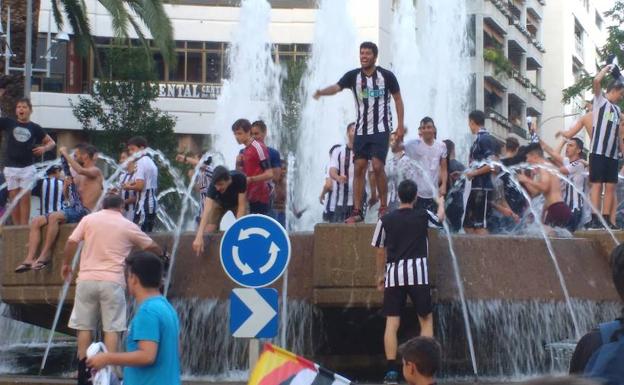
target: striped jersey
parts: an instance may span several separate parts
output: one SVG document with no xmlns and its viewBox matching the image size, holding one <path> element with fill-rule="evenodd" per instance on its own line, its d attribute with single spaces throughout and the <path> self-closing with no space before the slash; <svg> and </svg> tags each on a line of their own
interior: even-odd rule
<svg viewBox="0 0 624 385">
<path fill-rule="evenodd" d="M 136 210 L 136 200 L 137 192 L 133 190 L 120 189 L 121 196 L 125 201 L 135 197 L 134 203 L 126 203 L 124 207 L 125 210 L 124 217 L 132 221 Z M 121 175 L 118 183 L 122 186 L 127 183 L 132 183 L 134 180 L 134 172 L 130 173 L 124 170 Z"/>
<path fill-rule="evenodd" d="M 56 211 L 60 211 L 63 207 L 64 198 L 63 191 L 64 191 L 63 184 L 63 180 L 52 177 L 47 177 L 38 181 L 32 194 L 39 196 L 40 200 L 40 215 L 47 215 Z"/>
<path fill-rule="evenodd" d="M 158 168 L 150 156 L 144 155 L 136 161 L 136 168 L 134 174 L 134 180 L 144 180 L 144 188 L 138 193 L 137 200 L 136 213 L 142 216 L 144 215 L 157 213 L 157 204 Z"/>
<path fill-rule="evenodd" d="M 212 181 L 214 169 L 211 165 L 203 165 L 200 169 L 197 179 L 196 185 L 199 191 L 200 197 L 199 214 L 199 218 L 201 218 L 203 213 L 204 202 L 208 195 L 209 188 Z"/>
<path fill-rule="evenodd" d="M 566 182 L 561 180 L 564 203 L 573 211 L 578 210 L 582 210 L 583 206 L 583 198 L 581 192 L 583 192 L 585 187 L 585 166 L 581 159 L 570 162 L 569 158 L 565 157 L 562 165 L 568 170 L 568 178 L 574 185 L 576 189 L 571 186 Z"/>
<path fill-rule="evenodd" d="M 335 150 L 332 154 L 330 164 L 330 170 L 335 169 L 339 176 L 346 176 L 348 182 L 344 183 L 336 183 L 336 206 L 344 207 L 353 206 L 353 188 L 354 166 L 354 156 L 353 149 L 347 145 L 343 145 Z"/>
<path fill-rule="evenodd" d="M 372 240 L 372 246 L 386 249 L 385 287 L 424 285 L 429 284 L 427 267 L 428 251 L 428 224 L 439 225 L 439 219 L 432 213 L 423 209 L 401 208 L 384 215 L 377 223 Z"/>
<path fill-rule="evenodd" d="M 374 72 L 368 77 L 361 68 L 355 69 L 346 73 L 337 83 L 341 89 L 349 89 L 353 92 L 355 104 L 355 108 L 357 112 L 356 127 L 356 135 L 371 135 L 384 132 L 390 133 L 392 129 L 391 96 L 400 91 L 399 85 L 395 76 L 392 72 L 381 67 L 377 66 Z"/>
<path fill-rule="evenodd" d="M 324 200 L 325 204 L 324 209 L 324 213 L 333 213 L 336 207 L 337 183 L 336 181 L 332 179 L 329 173 L 329 164 L 325 170 L 325 179 L 329 178 L 332 184 L 332 189 L 325 194 Z"/>
<path fill-rule="evenodd" d="M 612 103 L 601 93 L 600 95 L 595 95 L 593 101 L 593 129 L 591 141 L 591 153 L 615 159 L 618 159 L 620 137 L 619 136 L 620 109 L 617 105 Z"/>
</svg>

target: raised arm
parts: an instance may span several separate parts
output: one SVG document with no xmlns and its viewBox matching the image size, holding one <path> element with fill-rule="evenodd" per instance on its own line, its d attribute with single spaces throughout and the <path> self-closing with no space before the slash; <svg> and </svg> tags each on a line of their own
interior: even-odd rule
<svg viewBox="0 0 624 385">
<path fill-rule="evenodd" d="M 594 77 L 593 82 L 593 90 L 594 96 L 598 96 L 601 95 L 602 90 L 601 83 L 606 74 L 612 70 L 613 66 L 611 65 L 606 65 L 606 66 L 602 68 L 600 72 Z"/>
<path fill-rule="evenodd" d="M 317 100 L 321 98 L 319 97 L 326 96 L 331 96 L 336 94 L 342 90 L 342 89 L 338 84 L 334 84 L 325 88 L 316 90 L 313 96 L 314 99 Z"/>
<path fill-rule="evenodd" d="M 551 147 L 541 139 L 540 138 L 540 143 L 543 150 L 550 155 L 557 167 L 561 167 L 563 164 L 563 158 L 561 155 L 561 148 L 562 150 L 564 144 L 566 143 L 562 139 L 555 150 Z"/>
<path fill-rule="evenodd" d="M 67 151 L 66 147 L 61 147 L 59 150 L 62 156 L 64 156 L 73 170 L 77 173 L 85 176 L 92 179 L 99 177 L 99 171 L 96 167 L 86 168 L 81 166 Z"/>
</svg>

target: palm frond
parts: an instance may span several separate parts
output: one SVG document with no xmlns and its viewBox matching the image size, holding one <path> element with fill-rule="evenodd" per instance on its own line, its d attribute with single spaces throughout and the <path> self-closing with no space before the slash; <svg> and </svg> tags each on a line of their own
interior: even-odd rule
<svg viewBox="0 0 624 385">
<path fill-rule="evenodd" d="M 175 68 L 176 63 L 175 46 L 173 38 L 173 29 L 169 18 L 165 11 L 164 6 L 162 1 L 146 0 L 128 0 L 127 3 L 151 34 L 156 45 L 163 56 L 164 59 L 171 68 Z M 134 30 L 138 30 L 136 26 Z"/>
<path fill-rule="evenodd" d="M 123 37 L 128 37 L 128 29 L 129 17 L 130 17 L 124 4 L 125 2 L 121 0 L 99 0 L 100 4 L 110 13 L 111 17 L 111 22 L 113 30 L 115 36 L 120 38 Z"/>
</svg>

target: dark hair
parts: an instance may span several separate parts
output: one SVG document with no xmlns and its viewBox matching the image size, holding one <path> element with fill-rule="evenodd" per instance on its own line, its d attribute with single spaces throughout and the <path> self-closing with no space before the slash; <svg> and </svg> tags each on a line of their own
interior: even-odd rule
<svg viewBox="0 0 624 385">
<path fill-rule="evenodd" d="M 161 280 L 163 273 L 163 265 L 161 259 L 151 252 L 145 251 L 139 251 L 133 253 L 125 259 L 125 262 L 127 271 L 137 276 L 141 285 L 146 288 L 159 288 L 161 284 Z"/>
<path fill-rule="evenodd" d="M 401 203 L 411 203 L 415 201 L 417 192 L 417 186 L 415 182 L 411 180 L 407 179 L 401 182 L 398 187 L 398 193 L 399 199 Z"/>
<path fill-rule="evenodd" d="M 329 151 L 329 155 L 331 156 L 331 155 L 335 149 L 339 148 L 342 145 L 338 144 L 336 144 L 332 146 Z"/>
<path fill-rule="evenodd" d="M 347 132 L 348 132 L 353 125 L 354 127 L 356 123 L 354 122 L 350 122 L 347 126 L 346 128 Z"/>
<path fill-rule="evenodd" d="M 50 175 L 60 171 L 62 170 L 61 166 L 57 165 L 54 165 L 50 167 L 46 170 L 46 175 Z"/>
<path fill-rule="evenodd" d="M 32 112 L 33 107 L 30 99 L 25 97 L 24 97 L 17 99 L 16 105 L 17 107 L 17 104 L 22 103 L 26 104 Z"/>
<path fill-rule="evenodd" d="M 415 364 L 419 373 L 428 377 L 433 377 L 439 369 L 441 364 L 441 348 L 439 343 L 435 339 L 428 337 L 421 336 L 410 339 L 399 347 L 399 352 L 405 362 L 410 362 Z"/>
<path fill-rule="evenodd" d="M 435 129 L 436 128 L 435 124 L 432 118 L 428 116 L 425 117 L 420 120 L 420 125 L 421 127 L 428 123 L 432 123 Z"/>
<path fill-rule="evenodd" d="M 212 182 L 215 183 L 223 181 L 227 181 L 231 179 L 231 176 L 229 171 L 226 167 L 222 166 L 217 166 L 213 171 L 213 173 Z"/>
<path fill-rule="evenodd" d="M 473 121 L 476 125 L 484 126 L 485 122 L 485 114 L 483 111 L 479 110 L 473 110 L 469 115 L 469 120 Z"/>
<path fill-rule="evenodd" d="M 624 88 L 624 83 L 618 79 L 614 80 L 612 80 L 607 86 L 606 91 L 607 93 L 612 91 L 613 90 L 619 91 Z"/>
<path fill-rule="evenodd" d="M 610 262 L 612 273 L 612 278 L 616 289 L 618 293 L 624 302 L 624 244 L 619 244 L 611 253 L 610 258 Z"/>
<path fill-rule="evenodd" d="M 267 127 L 264 121 L 260 120 L 256 120 L 258 121 L 254 121 L 251 125 L 251 127 L 257 127 L 264 133 L 266 133 L 267 129 Z"/>
<path fill-rule="evenodd" d="M 75 146 L 75 149 L 87 154 L 91 160 L 92 160 L 97 153 L 98 152 L 96 147 L 90 144 L 86 143 L 80 143 Z"/>
<path fill-rule="evenodd" d="M 107 194 L 103 199 L 102 204 L 102 209 L 120 208 L 124 206 L 124 199 L 118 194 Z"/>
<path fill-rule="evenodd" d="M 137 136 L 130 138 L 127 143 L 127 146 L 133 145 L 139 148 L 147 148 L 148 146 L 148 142 L 144 137 L 140 136 Z"/>
<path fill-rule="evenodd" d="M 581 156 L 582 155 L 584 148 L 584 143 L 580 138 L 574 137 L 569 140 L 575 142 L 576 146 L 579 148 L 580 152 Z"/>
<path fill-rule="evenodd" d="M 455 150 L 455 145 L 453 141 L 449 139 L 447 139 L 443 140 L 447 150 L 447 154 L 446 158 L 447 162 L 447 168 L 448 166 L 448 162 L 450 162 L 452 154 L 454 154 Z"/>
<path fill-rule="evenodd" d="M 232 131 L 237 131 L 235 130 L 241 129 L 246 133 L 250 132 L 251 128 L 251 123 L 246 119 L 238 119 L 233 123 L 232 127 Z"/>
<path fill-rule="evenodd" d="M 378 56 L 378 48 L 376 44 L 372 42 L 368 41 L 366 41 L 360 44 L 360 50 L 364 49 L 368 49 L 372 50 L 373 53 L 375 58 Z"/>
<path fill-rule="evenodd" d="M 505 148 L 510 151 L 516 151 L 519 147 L 520 145 L 518 139 L 514 137 L 507 137 L 505 141 Z"/>
<path fill-rule="evenodd" d="M 526 154 L 534 153 L 535 154 L 541 157 L 545 156 L 544 155 L 543 150 L 540 144 L 538 143 L 532 143 L 527 146 Z"/>
</svg>

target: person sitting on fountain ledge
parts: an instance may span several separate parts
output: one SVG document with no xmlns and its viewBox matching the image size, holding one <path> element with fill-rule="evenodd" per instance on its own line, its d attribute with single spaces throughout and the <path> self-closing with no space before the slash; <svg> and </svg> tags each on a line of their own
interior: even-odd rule
<svg viewBox="0 0 624 385">
<path fill-rule="evenodd" d="M 236 216 L 237 219 L 245 215 L 247 210 L 247 200 L 246 196 L 247 184 L 247 179 L 244 174 L 234 170 L 230 171 L 222 166 L 217 166 L 214 170 L 212 180 L 208 190 L 207 195 L 203 202 L 204 208 L 195 239 L 192 245 L 194 251 L 200 256 L 204 250 L 204 232 L 212 233 L 217 230 L 223 217 L 228 211 L 232 211 Z"/>
<path fill-rule="evenodd" d="M 399 375 L 397 362 L 397 334 L 400 323 L 400 314 L 406 303 L 408 294 L 415 308 L 420 326 L 420 335 L 433 337 L 432 301 L 428 273 L 428 225 L 439 226 L 445 215 L 443 197 L 438 198 L 437 218 L 433 213 L 424 209 L 413 209 L 417 198 L 417 185 L 411 180 L 402 180 L 398 187 L 400 205 L 398 209 L 383 216 L 378 222 L 373 235 L 372 246 L 376 248 L 376 288 L 384 293 L 382 309 L 386 319 L 384 338 L 384 348 L 388 366 L 384 380 L 384 384 L 397 384 Z"/>
<path fill-rule="evenodd" d="M 273 177 L 273 172 L 267 148 L 262 142 L 255 140 L 251 133 L 251 123 L 246 119 L 238 119 L 232 126 L 232 130 L 238 143 L 245 146 L 243 152 L 239 155 L 237 165 L 243 172 L 246 176 L 247 199 L 249 203 L 249 211 L 253 214 L 261 214 L 268 215 L 269 211 L 270 191 L 269 183 Z"/>
<path fill-rule="evenodd" d="M 570 362 L 570 374 L 576 374 L 598 379 L 609 380 L 603 384 L 624 384 L 624 368 L 622 364 L 624 360 L 624 311 L 620 318 L 614 321 L 602 324 L 582 337 L 576 346 Z M 610 261 L 613 283 L 623 303 L 624 303 L 624 244 L 620 244 L 611 252 Z M 599 371 L 600 366 L 607 370 Z"/>
<path fill-rule="evenodd" d="M 570 209 L 563 200 L 561 191 L 561 187 L 559 179 L 548 171 L 540 167 L 536 174 L 535 179 L 528 177 L 523 173 L 518 174 L 518 180 L 527 190 L 531 196 L 543 195 L 545 199 L 542 221 L 544 225 L 551 227 L 566 227 L 570 221 L 572 215 Z M 546 162 L 543 156 L 543 151 L 539 143 L 533 143 L 528 146 L 526 157 L 528 164 L 542 166 L 546 166 Z"/>
<path fill-rule="evenodd" d="M 399 353 L 402 358 L 402 370 L 404 378 L 408 385 L 435 385 L 435 376 L 441 365 L 441 346 L 436 340 L 430 337 L 423 337 L 421 336 L 410 339 L 399 347 Z"/>
<path fill-rule="evenodd" d="M 76 202 L 48 215 L 38 216 L 33 219 L 30 226 L 27 255 L 24 261 L 15 270 L 16 274 L 31 270 L 40 270 L 46 267 L 51 261 L 53 247 L 59 232 L 59 225 L 66 223 L 77 223 L 86 215 L 95 209 L 103 188 L 103 177 L 101 172 L 95 164 L 96 160 L 97 149 L 89 144 L 78 144 L 72 157 L 64 146 L 60 148 L 60 153 L 67 161 L 72 171 L 72 175 L 66 175 L 66 189 L 74 182 L 81 202 Z M 44 241 L 39 257 L 35 260 L 35 255 L 41 239 L 41 229 L 47 225 Z"/>
</svg>

